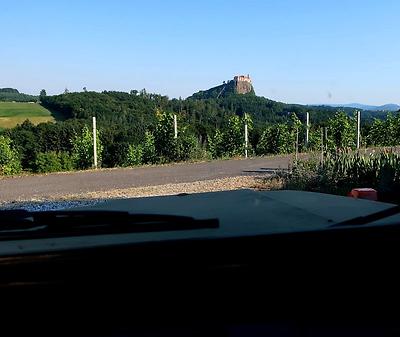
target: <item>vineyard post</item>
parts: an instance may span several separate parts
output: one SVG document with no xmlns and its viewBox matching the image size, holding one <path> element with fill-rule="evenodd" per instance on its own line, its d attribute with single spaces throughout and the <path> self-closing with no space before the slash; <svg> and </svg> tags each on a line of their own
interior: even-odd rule
<svg viewBox="0 0 400 337">
<path fill-rule="evenodd" d="M 321 164 L 323 164 L 324 158 L 324 129 L 325 128 L 321 127 Z"/>
<path fill-rule="evenodd" d="M 245 158 L 248 158 L 248 127 L 246 115 L 245 113 L 245 119 L 244 117 L 245 122 L 244 126 L 245 136 Z"/>
<path fill-rule="evenodd" d="M 309 138 L 309 129 L 310 125 L 309 120 L 309 112 L 307 112 L 306 115 L 306 133 L 305 146 L 308 150 Z"/>
<path fill-rule="evenodd" d="M 358 109 L 357 114 L 357 150 L 361 149 L 360 148 L 360 140 L 361 138 L 360 127 L 361 113 Z"/>
<path fill-rule="evenodd" d="M 93 122 L 93 153 L 94 167 L 96 170 L 98 165 L 97 160 L 97 136 L 96 121 L 96 117 L 94 117 L 92 118 Z"/>
<path fill-rule="evenodd" d="M 177 139 L 178 135 L 177 122 L 177 118 L 176 114 L 172 115 L 174 116 L 174 139 Z"/>
</svg>

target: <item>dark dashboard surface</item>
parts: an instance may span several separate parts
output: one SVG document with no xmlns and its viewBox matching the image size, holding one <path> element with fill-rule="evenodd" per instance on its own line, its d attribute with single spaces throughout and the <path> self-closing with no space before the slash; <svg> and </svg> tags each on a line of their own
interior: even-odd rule
<svg viewBox="0 0 400 337">
<path fill-rule="evenodd" d="M 394 336 L 399 333 L 398 312 L 400 278 L 397 271 L 400 248 L 400 228 L 392 218 L 389 222 L 378 225 L 353 226 L 330 229 L 249 233 L 245 235 L 211 235 L 195 237 L 191 234 L 186 239 L 171 236 L 166 240 L 135 240 L 118 244 L 80 245 L 70 249 L 55 249 L 46 251 L 20 250 L 19 254 L 0 257 L 1 335 L 73 336 L 124 336 L 129 335 L 152 336 L 198 336 L 203 335 L 246 336 Z M 374 211 L 390 206 L 371 204 Z"/>
</svg>

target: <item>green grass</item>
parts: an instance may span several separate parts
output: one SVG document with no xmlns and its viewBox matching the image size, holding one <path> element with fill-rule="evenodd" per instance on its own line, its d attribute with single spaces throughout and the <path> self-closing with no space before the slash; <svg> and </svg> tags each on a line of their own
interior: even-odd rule
<svg viewBox="0 0 400 337">
<path fill-rule="evenodd" d="M 33 124 L 37 124 L 45 122 L 54 122 L 55 119 L 51 112 L 40 105 L 35 103 L 6 102 L 0 102 L 0 129 L 5 128 L 11 128 L 17 125 L 22 123 L 28 118 Z"/>
</svg>

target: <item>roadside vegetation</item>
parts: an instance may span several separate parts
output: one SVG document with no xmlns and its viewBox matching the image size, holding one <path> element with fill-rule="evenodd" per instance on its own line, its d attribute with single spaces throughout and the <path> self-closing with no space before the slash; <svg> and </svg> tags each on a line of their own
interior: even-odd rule
<svg viewBox="0 0 400 337">
<path fill-rule="evenodd" d="M 41 123 L 37 125 L 27 120 L 16 126 L 0 131 L 3 140 L 13 153 L 13 163 L 17 160 L 19 169 L 2 170 L 0 174 L 14 174 L 22 171 L 39 173 L 88 169 L 93 168 L 93 136 L 91 126 L 91 116 L 97 117 L 97 151 L 99 167 L 117 167 L 161 164 L 173 162 L 239 157 L 244 157 L 245 148 L 244 125 L 248 124 L 249 142 L 247 148 L 249 156 L 256 156 L 318 151 L 333 153 L 356 149 L 356 119 L 351 109 L 337 111 L 333 108 L 290 105 L 272 101 L 252 94 L 238 95 L 229 95 L 224 98 L 171 100 L 164 96 L 133 90 L 129 93 L 113 92 L 97 93 L 93 92 L 71 93 L 48 97 L 43 89 L 38 98 L 42 104 L 22 103 L 31 106 L 39 106 L 63 115 L 66 120 L 55 123 Z M 371 119 L 367 112 L 363 112 L 362 134 L 361 141 L 362 146 L 392 146 L 400 144 L 400 115 L 375 114 L 381 118 Z M 305 143 L 305 115 L 308 111 L 310 115 L 309 142 Z M 174 131 L 174 115 L 177 115 L 177 138 Z M 1 159 L 4 167 L 10 159 L 5 156 Z"/>
<path fill-rule="evenodd" d="M 281 177 L 283 181 L 283 188 L 288 189 L 301 190 L 335 194 L 342 195 L 347 195 L 353 188 L 362 187 L 374 188 L 378 191 L 379 199 L 383 201 L 392 201 L 400 202 L 400 154 L 389 151 L 368 154 L 352 153 L 340 153 L 327 154 L 323 161 L 317 158 L 313 158 L 306 160 L 300 160 L 295 162 L 289 173 L 282 173 Z"/>
<path fill-rule="evenodd" d="M 371 152 L 354 151 L 354 138 L 352 123 L 350 119 L 339 112 L 329 123 L 332 135 L 322 147 L 322 151 L 305 160 L 295 160 L 289 172 L 280 172 L 279 177 L 282 184 L 282 188 L 335 194 L 346 195 L 354 188 L 365 187 L 373 188 L 378 191 L 378 198 L 382 201 L 400 203 L 400 154 L 396 151 L 396 147 L 400 142 L 400 117 L 391 115 L 385 120 L 376 120 L 367 128 L 368 132 L 363 139 L 367 145 L 378 147 Z"/>
</svg>

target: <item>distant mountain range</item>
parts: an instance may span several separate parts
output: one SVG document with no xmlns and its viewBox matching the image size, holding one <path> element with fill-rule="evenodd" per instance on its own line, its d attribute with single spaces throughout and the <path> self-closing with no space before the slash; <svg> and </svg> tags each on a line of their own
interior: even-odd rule
<svg viewBox="0 0 400 337">
<path fill-rule="evenodd" d="M 348 104 L 324 104 L 325 106 L 336 107 L 342 107 L 358 109 L 362 110 L 377 111 L 391 111 L 395 112 L 400 110 L 400 105 L 396 104 L 387 104 L 379 106 L 367 105 L 362 104 L 358 103 L 352 103 Z"/>
</svg>

